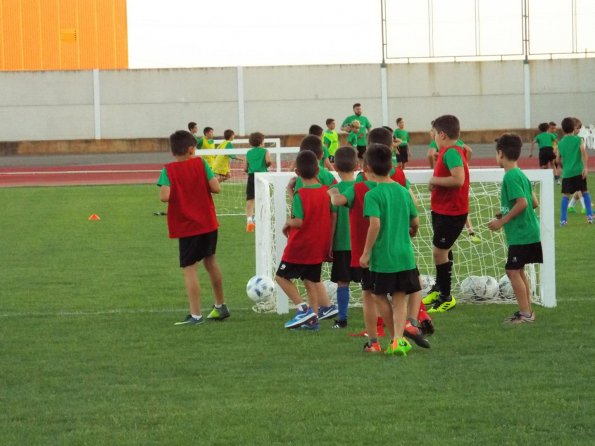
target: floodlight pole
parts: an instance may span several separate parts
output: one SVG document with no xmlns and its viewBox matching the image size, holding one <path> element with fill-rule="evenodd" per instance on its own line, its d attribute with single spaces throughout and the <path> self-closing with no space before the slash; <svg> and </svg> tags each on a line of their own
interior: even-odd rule
<svg viewBox="0 0 595 446">
<path fill-rule="evenodd" d="M 382 60 L 380 69 L 381 83 L 381 92 L 382 114 L 382 121 L 383 125 L 388 125 L 389 120 L 388 113 L 388 85 L 386 61 L 386 0 L 380 0 L 381 12 L 381 31 L 382 53 Z"/>
<path fill-rule="evenodd" d="M 526 129 L 531 128 L 531 95 L 530 76 L 529 53 L 530 49 L 529 44 L 529 0 L 523 0 L 522 7 L 522 26 L 523 46 L 524 60 L 523 64 L 524 86 L 524 125 Z"/>
</svg>

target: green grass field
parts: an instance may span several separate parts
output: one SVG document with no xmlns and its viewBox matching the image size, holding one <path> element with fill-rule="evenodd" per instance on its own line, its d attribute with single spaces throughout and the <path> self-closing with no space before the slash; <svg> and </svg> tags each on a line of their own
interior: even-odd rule
<svg viewBox="0 0 595 446">
<path fill-rule="evenodd" d="M 557 309 L 537 308 L 537 322 L 529 326 L 502 326 L 502 320 L 515 309 L 510 305 L 464 305 L 434 319 L 437 330 L 429 350 L 416 349 L 405 359 L 361 354 L 362 340 L 332 329 L 327 321 L 319 332 L 287 332 L 281 327 L 287 316 L 254 314 L 243 288 L 254 270 L 254 234 L 245 234 L 243 217 L 222 217 L 217 255 L 223 270 L 226 296 L 233 317 L 227 321 L 194 327 L 173 327 L 187 312 L 182 277 L 177 264 L 177 242 L 167 239 L 165 218 L 151 215 L 163 208 L 154 185 L 122 186 L 0 189 L 0 199 L 6 204 L 0 219 L 0 288 L 0 445 L 28 445 L 277 444 L 422 444 L 426 445 L 507 444 L 540 445 L 593 444 L 595 437 L 595 393 L 591 378 L 595 355 L 595 306 L 591 306 L 595 228 L 586 225 L 582 216 L 572 215 L 568 227 L 557 231 Z M 213 299 L 202 270 L 203 311 L 210 307 Z M 361 309 L 350 311 L 350 332 L 362 328 Z M 92 212 L 101 215 L 101 221 L 86 220 Z"/>
</svg>

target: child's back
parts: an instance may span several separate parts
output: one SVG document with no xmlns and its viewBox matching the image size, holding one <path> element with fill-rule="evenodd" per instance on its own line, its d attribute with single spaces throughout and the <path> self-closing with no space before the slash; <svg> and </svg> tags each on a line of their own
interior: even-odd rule
<svg viewBox="0 0 595 446">
<path fill-rule="evenodd" d="M 571 134 L 567 134 L 558 142 L 558 149 L 560 156 L 562 159 L 562 178 L 568 178 L 581 175 L 584 168 L 584 165 L 581 150 L 581 145 L 582 141 L 579 136 Z"/>
</svg>

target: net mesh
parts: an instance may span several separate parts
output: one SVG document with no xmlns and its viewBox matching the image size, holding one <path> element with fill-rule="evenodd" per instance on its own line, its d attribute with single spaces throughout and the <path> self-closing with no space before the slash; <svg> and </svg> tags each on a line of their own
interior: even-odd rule
<svg viewBox="0 0 595 446">
<path fill-rule="evenodd" d="M 469 202 L 469 220 L 471 227 L 465 228 L 452 248 L 454 261 L 452 291 L 459 301 L 477 303 L 503 303 L 515 301 L 510 286 L 506 287 L 504 270 L 507 254 L 507 245 L 503 231 L 490 231 L 485 224 L 500 210 L 500 193 L 501 181 L 472 181 L 470 185 Z M 280 187 L 284 189 L 292 174 L 288 173 L 272 182 L 263 176 L 260 180 L 263 184 L 260 206 L 268 206 L 267 219 L 270 214 L 270 221 L 260 221 L 261 228 L 266 227 L 268 243 L 258 246 L 257 256 L 268 256 L 269 260 L 257 267 L 257 273 L 274 277 L 282 252 L 282 247 L 278 246 L 284 239 L 278 237 L 278 220 L 284 222 L 290 211 L 288 198 L 285 194 L 285 203 L 275 205 L 275 189 Z M 416 197 L 420 223 L 418 235 L 412 239 L 419 271 L 424 285 L 424 296 L 429 290 L 429 286 L 434 282 L 435 270 L 432 254 L 432 235 L 430 197 L 427 181 L 432 173 L 428 172 L 412 182 L 411 188 Z M 532 301 L 541 305 L 540 274 L 542 265 L 528 265 L 525 269 L 532 293 Z M 332 301 L 336 298 L 336 285 L 329 282 L 331 263 L 324 263 L 323 268 L 322 279 Z M 350 287 L 351 294 L 350 305 L 361 306 L 361 287 L 353 282 Z M 269 301 L 255 305 L 253 309 L 257 312 L 278 311 L 275 297 Z M 470 290 L 463 282 L 467 277 L 486 284 L 480 291 L 476 289 Z M 533 182 L 534 191 L 540 198 L 541 182 Z M 295 281 L 301 294 L 305 297 L 305 291 L 300 281 Z M 477 239 L 473 240 L 469 233 L 472 228 Z M 259 199 L 257 195 L 257 209 L 259 206 Z"/>
</svg>

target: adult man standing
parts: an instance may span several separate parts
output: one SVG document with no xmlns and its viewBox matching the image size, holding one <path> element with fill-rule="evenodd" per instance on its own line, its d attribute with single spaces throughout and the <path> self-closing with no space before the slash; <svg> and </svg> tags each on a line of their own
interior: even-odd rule
<svg viewBox="0 0 595 446">
<path fill-rule="evenodd" d="M 348 132 L 351 130 L 351 123 L 355 120 L 359 121 L 361 130 L 360 131 L 356 145 L 358 156 L 361 160 L 366 149 L 367 143 L 367 134 L 372 126 L 368 118 L 362 115 L 362 108 L 360 103 L 355 103 L 353 106 L 353 110 L 354 114 L 346 117 L 341 126 L 341 130 Z"/>
</svg>

